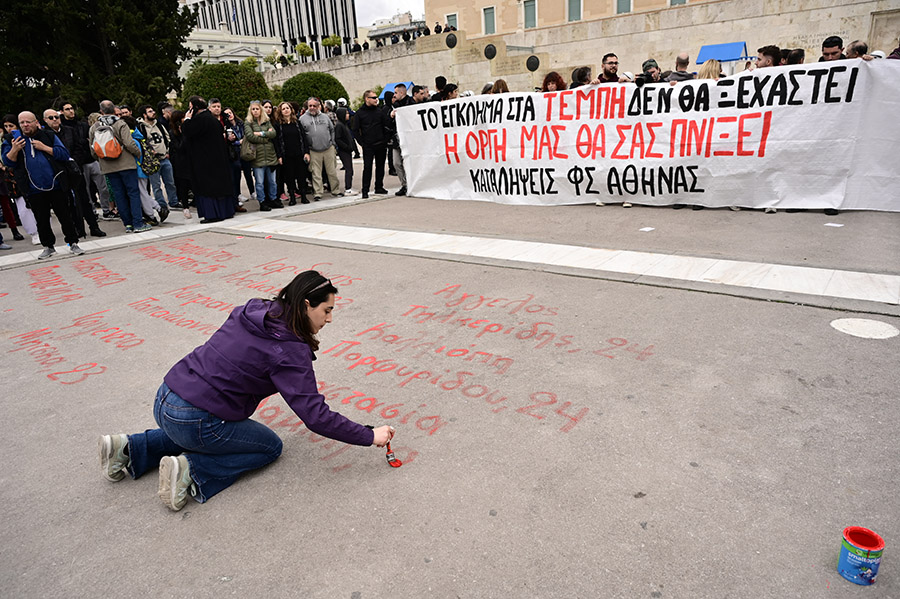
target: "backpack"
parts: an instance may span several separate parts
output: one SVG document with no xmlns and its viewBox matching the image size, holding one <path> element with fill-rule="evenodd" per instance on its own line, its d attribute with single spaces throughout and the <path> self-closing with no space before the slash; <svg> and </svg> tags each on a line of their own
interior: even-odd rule
<svg viewBox="0 0 900 599">
<path fill-rule="evenodd" d="M 156 174 L 161 169 L 161 162 L 159 158 L 150 146 L 146 138 L 136 139 L 141 149 L 142 157 L 140 163 L 141 168 L 145 174 L 149 175 Z"/>
<path fill-rule="evenodd" d="M 99 120 L 94 135 L 93 150 L 97 157 L 112 160 L 118 159 L 121 155 L 123 150 L 122 146 L 115 136 L 111 126 Z"/>
</svg>

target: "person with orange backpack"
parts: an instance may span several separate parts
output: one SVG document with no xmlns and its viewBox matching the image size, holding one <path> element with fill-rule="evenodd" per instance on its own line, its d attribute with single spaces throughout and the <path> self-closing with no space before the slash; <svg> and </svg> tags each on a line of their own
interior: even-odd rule
<svg viewBox="0 0 900 599">
<path fill-rule="evenodd" d="M 98 158 L 101 172 L 109 181 L 115 197 L 115 202 L 127 233 L 147 231 L 152 227 L 144 223 L 139 189 L 136 159 L 141 157 L 141 148 L 132 137 L 130 129 L 126 123 L 115 116 L 116 105 L 107 99 L 100 103 L 101 118 L 90 128 L 89 141 L 92 155 Z"/>
</svg>

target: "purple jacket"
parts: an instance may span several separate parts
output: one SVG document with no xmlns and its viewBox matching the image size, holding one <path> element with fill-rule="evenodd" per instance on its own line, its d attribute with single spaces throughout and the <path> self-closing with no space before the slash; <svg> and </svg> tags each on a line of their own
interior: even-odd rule
<svg viewBox="0 0 900 599">
<path fill-rule="evenodd" d="M 222 327 L 203 345 L 196 348 L 172 367 L 164 379 L 169 388 L 190 403 L 230 422 L 249 418 L 263 399 L 278 392 L 309 429 L 318 434 L 350 444 L 367 446 L 373 443 L 373 431 L 348 419 L 340 413 L 331 411 L 318 389 L 312 364 L 314 356 L 309 346 L 289 329 L 285 322 L 272 316 L 280 311 L 278 303 L 259 299 L 252 299 L 243 306 L 234 309 Z"/>
</svg>

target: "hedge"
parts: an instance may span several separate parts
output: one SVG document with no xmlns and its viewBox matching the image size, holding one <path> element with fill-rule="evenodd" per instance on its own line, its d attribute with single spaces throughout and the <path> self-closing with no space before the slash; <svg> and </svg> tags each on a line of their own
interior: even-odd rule
<svg viewBox="0 0 900 599">
<path fill-rule="evenodd" d="M 262 75 L 250 66 L 227 63 L 197 65 L 188 74 L 182 92 L 181 97 L 185 104 L 192 95 L 199 95 L 206 99 L 217 98 L 221 100 L 223 107 L 232 107 L 239 118 L 244 118 L 250 102 L 254 100 L 269 99 L 270 92 Z"/>
<path fill-rule="evenodd" d="M 348 93 L 339 80 L 329 74 L 316 72 L 309 72 L 296 75 L 288 79 L 282 87 L 282 96 L 285 101 L 295 101 L 301 104 L 311 97 L 317 97 L 323 101 L 329 99 L 336 101 L 340 98 L 349 98 Z"/>
</svg>

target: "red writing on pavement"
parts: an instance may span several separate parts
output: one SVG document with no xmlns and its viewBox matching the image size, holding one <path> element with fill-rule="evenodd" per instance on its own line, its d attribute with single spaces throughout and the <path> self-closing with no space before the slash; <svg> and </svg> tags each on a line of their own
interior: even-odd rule
<svg viewBox="0 0 900 599">
<path fill-rule="evenodd" d="M 108 269 L 100 262 L 101 257 L 94 257 L 96 258 L 84 259 L 72 263 L 72 267 L 85 278 L 89 279 L 99 287 L 103 287 L 120 283 L 127 281 L 127 278 L 123 275 Z"/>
<path fill-rule="evenodd" d="M 534 302 L 535 295 L 530 294 L 520 299 L 514 299 L 502 297 L 491 297 L 463 292 L 461 284 L 452 284 L 432 294 L 441 296 L 447 299 L 444 305 L 448 307 L 457 307 L 461 310 L 470 311 L 483 307 L 488 308 L 495 308 L 511 315 L 521 312 L 530 314 L 554 316 L 558 315 L 558 307 L 545 306 Z"/>
<path fill-rule="evenodd" d="M 474 372 L 464 371 L 457 371 L 453 374 L 448 368 L 441 373 L 404 366 L 390 360 L 383 360 L 371 355 L 365 355 L 358 351 L 347 352 L 348 349 L 359 350 L 360 342 L 342 340 L 339 344 L 321 353 L 336 358 L 340 357 L 353 364 L 347 365 L 347 370 L 353 370 L 361 366 L 370 368 L 366 375 L 392 373 L 400 378 L 397 386 L 402 388 L 416 381 L 421 381 L 415 385 L 431 384 L 436 389 L 461 395 L 469 399 L 483 399 L 486 404 L 499 407 L 493 408 L 492 413 L 498 413 L 510 406 L 501 404 L 510 398 L 498 389 L 480 383 Z M 582 408 L 575 414 L 569 413 L 572 403 L 567 401 L 551 412 L 569 420 L 558 430 L 568 433 L 590 410 L 586 407 Z M 544 391 L 537 393 L 544 398 L 540 402 L 523 406 L 514 410 L 541 420 L 547 415 L 533 411 L 557 403 L 556 394 Z M 362 398 L 369 401 L 356 408 L 368 411 L 381 405 L 373 398 Z M 341 400 L 345 403 L 350 403 L 356 395 L 352 395 Z M 534 399 L 536 394 L 532 394 L 530 399 Z M 363 392 L 355 392 L 362 396 Z M 552 401 L 546 399 L 552 396 Z"/>
<path fill-rule="evenodd" d="M 345 274 L 339 274 L 333 273 L 325 267 L 333 267 L 333 264 L 329 262 L 322 262 L 314 264 L 308 267 L 302 267 L 284 262 L 285 258 L 279 258 L 272 261 L 255 266 L 252 268 L 264 270 L 269 273 L 274 273 L 287 272 L 293 274 L 297 274 L 309 270 L 315 270 L 331 281 L 333 285 L 351 285 L 355 282 L 361 281 L 362 277 L 356 277 Z"/>
<path fill-rule="evenodd" d="M 186 271 L 198 274 L 212 274 L 226 267 L 222 264 L 215 264 L 205 261 L 200 261 L 185 255 L 167 253 L 153 246 L 145 246 L 147 247 L 135 248 L 130 252 L 140 255 L 143 259 L 156 261 L 180 268 Z"/>
<path fill-rule="evenodd" d="M 60 331 L 74 329 L 70 332 L 59 336 L 58 339 L 64 340 L 83 335 L 88 335 L 123 351 L 143 344 L 145 340 L 132 333 L 125 330 L 128 325 L 121 327 L 109 325 L 104 319 L 104 315 L 109 309 L 74 318 L 69 326 L 61 327 Z"/>
<path fill-rule="evenodd" d="M 258 419 L 274 429 L 281 428 L 287 428 L 289 433 L 305 436 L 308 441 L 316 444 L 324 442 L 320 447 L 330 453 L 318 459 L 325 461 L 334 459 L 350 449 L 350 445 L 323 437 L 306 429 L 302 421 L 291 412 L 278 406 L 267 405 L 270 398 L 266 398 L 258 406 L 255 414 Z M 414 460 L 419 453 L 408 447 L 398 446 L 393 448 L 395 452 L 405 452 L 405 456 L 402 461 L 406 464 Z M 333 472 L 337 472 L 351 467 L 352 463 L 347 463 L 332 467 Z M 320 382 L 318 387 L 322 388 L 323 384 Z"/>
<path fill-rule="evenodd" d="M 44 372 L 67 360 L 62 356 L 58 347 L 49 343 L 52 338 L 53 331 L 48 327 L 11 336 L 10 338 L 17 347 L 6 353 L 26 352 L 39 365 L 44 367 Z M 87 363 L 76 366 L 70 370 L 52 372 L 46 375 L 50 380 L 67 385 L 75 384 L 85 381 L 89 376 L 101 374 L 107 370 L 106 366 L 101 366 L 95 363 Z"/>
<path fill-rule="evenodd" d="M 559 334 L 553 331 L 554 323 L 541 321 L 530 324 L 522 321 L 515 325 L 503 324 L 486 319 L 476 319 L 472 317 L 455 318 L 461 314 L 455 310 L 445 313 L 430 310 L 429 306 L 419 305 L 412 305 L 402 316 L 411 318 L 418 323 L 433 321 L 476 331 L 475 338 L 480 338 L 485 335 L 508 335 L 518 340 L 534 343 L 533 350 L 548 347 L 560 349 L 573 345 L 574 336 Z M 635 343 L 625 350 L 637 353 L 637 359 L 643 361 L 653 354 L 653 345 L 649 345 L 642 349 Z M 568 353 L 579 353 L 583 348 L 576 347 L 564 350 Z M 600 348 L 606 352 L 619 347 L 617 344 L 614 348 Z"/>
<path fill-rule="evenodd" d="M 53 306 L 80 299 L 84 296 L 78 292 L 83 290 L 79 287 L 75 287 L 64 279 L 57 270 L 60 265 L 53 265 L 27 271 L 32 280 L 28 285 L 34 292 L 36 301 L 46 306 Z"/>
<path fill-rule="evenodd" d="M 221 325 L 217 324 L 205 323 L 199 320 L 189 318 L 185 313 L 181 313 L 177 311 L 172 311 L 152 302 L 157 302 L 160 300 L 151 296 L 128 304 L 128 306 L 153 318 L 157 318 L 178 327 L 193 330 L 209 336 L 216 332 Z"/>
<path fill-rule="evenodd" d="M 192 238 L 177 240 L 165 244 L 163 246 L 179 250 L 181 254 L 184 254 L 205 257 L 217 262 L 224 262 L 240 257 L 219 248 L 208 248 L 194 243 Z"/>
<path fill-rule="evenodd" d="M 171 295 L 178 299 L 188 300 L 178 304 L 183 307 L 194 304 L 197 304 L 205 308 L 230 313 L 236 306 L 235 304 L 221 300 L 217 300 L 198 290 L 206 288 L 200 284 L 195 284 L 164 292 L 167 295 Z"/>
<path fill-rule="evenodd" d="M 442 336 L 433 341 L 424 340 L 424 332 L 420 331 L 419 336 L 404 338 L 392 333 L 384 334 L 396 325 L 385 323 L 380 323 L 356 334 L 356 337 L 366 336 L 370 339 L 376 339 L 388 344 L 396 352 L 402 352 L 407 349 L 420 350 L 411 357 L 418 358 L 430 352 L 439 355 L 471 362 L 477 362 L 494 367 L 497 374 L 505 374 L 514 362 L 512 358 L 497 356 L 491 352 L 477 351 L 477 344 L 472 344 L 467 348 L 450 348 L 445 344 L 441 344 Z M 367 362 L 363 364 L 372 366 L 374 372 L 390 370 L 399 366 L 391 360 L 385 360 L 380 362 Z M 355 342 L 344 342 L 352 344 Z"/>
</svg>

